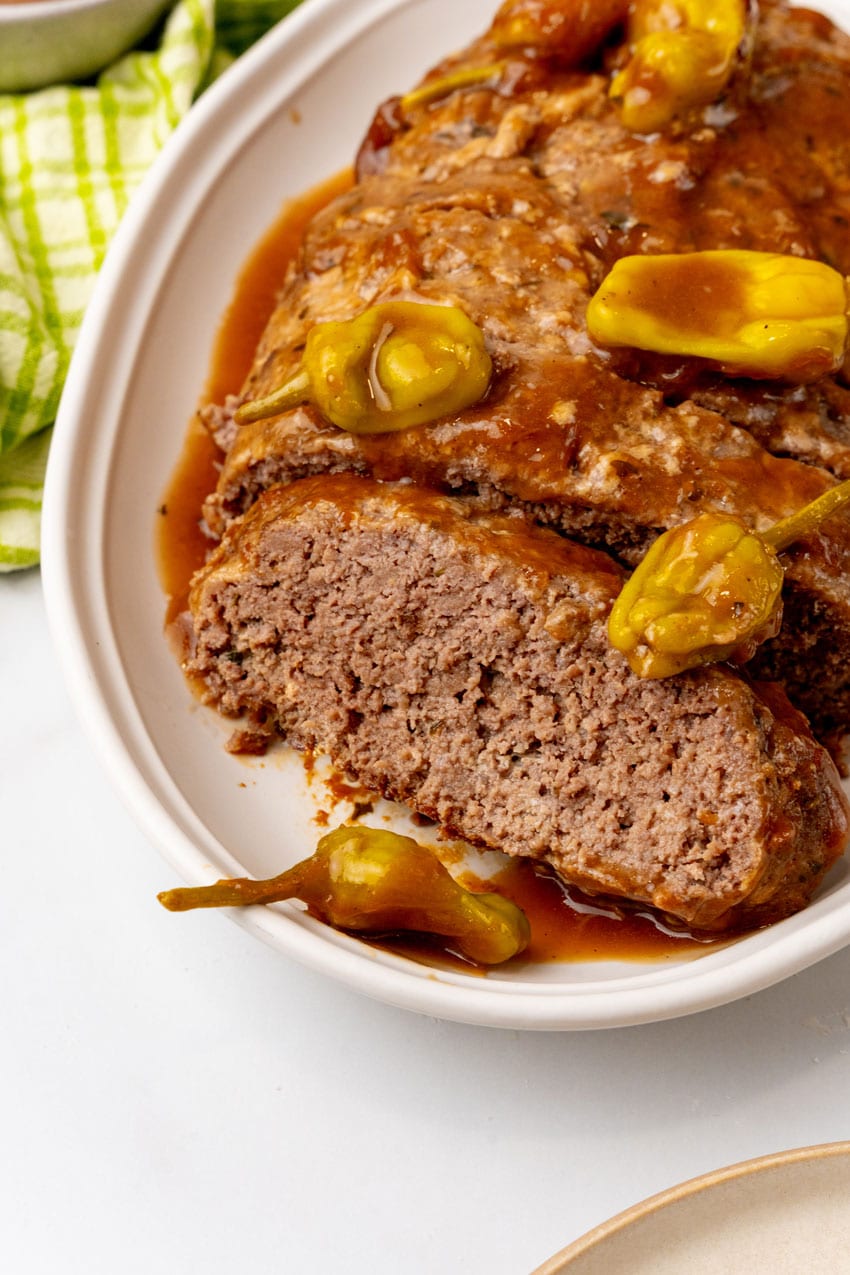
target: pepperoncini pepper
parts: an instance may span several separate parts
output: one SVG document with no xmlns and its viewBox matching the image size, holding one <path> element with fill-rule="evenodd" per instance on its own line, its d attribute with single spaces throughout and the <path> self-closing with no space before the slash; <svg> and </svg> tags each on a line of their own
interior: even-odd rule
<svg viewBox="0 0 850 1275">
<path fill-rule="evenodd" d="M 759 644 L 778 633 L 781 616 L 781 596 L 784 574 L 777 555 L 796 540 L 819 529 L 823 522 L 850 500 L 850 480 L 831 488 L 804 508 L 760 534 L 748 530 L 738 518 L 710 511 L 666 532 L 655 541 L 620 593 L 609 616 L 608 633 L 610 644 L 625 655 L 632 670 L 643 678 L 663 678 L 707 663 L 728 660 L 739 664 L 751 658 Z"/>
<path fill-rule="evenodd" d="M 707 512 L 694 520 L 666 532 L 655 541 L 622 590 L 609 617 L 608 634 L 612 645 L 626 656 L 633 671 L 646 678 L 663 678 L 704 663 L 730 659 L 738 652 L 745 658 L 753 654 L 757 643 L 777 632 L 783 572 L 776 556 L 736 518 Z"/>
<path fill-rule="evenodd" d="M 810 381 L 836 370 L 843 362 L 848 334 L 848 287 L 844 276 L 824 263 L 795 256 L 744 250 L 714 250 L 693 253 L 625 256 L 616 263 L 587 306 L 587 325 L 591 337 L 604 346 L 628 346 L 663 354 L 686 355 L 713 361 L 724 372 L 763 378 L 788 378 L 798 382 Z"/>
<path fill-rule="evenodd" d="M 730 79 L 747 41 L 751 5 L 745 0 L 636 0 L 629 6 L 628 37 L 631 55 L 625 67 L 613 78 L 608 95 L 620 103 L 622 121 L 629 130 L 641 133 L 656 132 L 686 110 L 708 104 L 720 95 Z"/>
<path fill-rule="evenodd" d="M 352 320 L 317 323 L 308 333 L 301 368 L 292 378 L 268 396 L 242 404 L 235 413 L 238 424 L 261 419 L 311 401 L 331 423 L 351 433 L 362 434 L 390 432 L 425 423 L 459 411 L 481 399 L 488 387 L 493 367 L 480 329 L 459 307 L 408 301 L 377 303 Z"/>
<path fill-rule="evenodd" d="M 157 896 L 170 912 L 205 907 L 238 906 L 298 898 L 307 904 L 316 916 L 333 927 L 358 933 L 422 932 L 441 936 L 466 958 L 484 965 L 500 964 L 523 950 L 529 942 L 529 925 L 523 912 L 510 901 L 494 893 L 471 893 L 456 883 L 437 857 L 412 839 L 390 831 L 361 827 L 340 827 L 320 840 L 314 855 L 266 882 L 246 879 L 223 880 L 206 887 L 172 889 Z"/>
</svg>

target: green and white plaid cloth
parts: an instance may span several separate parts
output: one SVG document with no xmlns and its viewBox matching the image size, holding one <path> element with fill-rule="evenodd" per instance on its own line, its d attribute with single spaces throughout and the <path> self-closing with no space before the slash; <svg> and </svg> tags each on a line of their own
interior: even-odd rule
<svg viewBox="0 0 850 1275">
<path fill-rule="evenodd" d="M 157 36 L 104 71 L 91 86 L 56 86 L 32 94 L 0 95 L 0 571 L 38 563 L 43 480 L 52 426 L 82 316 L 110 240 L 133 193 L 159 150 L 203 88 L 252 42 L 298 4 L 300 0 L 178 0 Z"/>
</svg>

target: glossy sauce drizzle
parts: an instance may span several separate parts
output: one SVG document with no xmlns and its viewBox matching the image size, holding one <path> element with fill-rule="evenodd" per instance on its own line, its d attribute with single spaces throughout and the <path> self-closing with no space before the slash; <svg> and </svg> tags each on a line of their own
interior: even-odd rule
<svg viewBox="0 0 850 1275">
<path fill-rule="evenodd" d="M 552 872 L 522 860 L 514 859 L 482 887 L 502 893 L 524 910 L 531 926 L 531 944 L 519 960 L 543 963 L 556 960 L 646 960 L 669 959 L 694 954 L 718 943 L 718 937 L 696 937 L 685 930 L 678 931 L 665 927 L 660 919 L 634 906 L 600 898 L 592 898 L 567 885 Z"/>
<path fill-rule="evenodd" d="M 256 347 L 272 311 L 287 266 L 297 253 L 307 224 L 320 209 L 351 186 L 354 177 L 347 169 L 285 204 L 281 213 L 251 253 L 239 275 L 231 300 L 217 332 L 208 378 L 199 404 L 223 403 L 229 394 L 238 394 L 250 370 Z M 166 625 L 173 626 L 186 609 L 189 584 L 193 573 L 203 564 L 212 544 L 201 523 L 203 501 L 216 485 L 220 453 L 197 416 L 191 421 L 181 454 L 159 510 L 156 548 L 161 584 L 168 598 Z"/>
<path fill-rule="evenodd" d="M 540 963 L 562 960 L 659 960 L 683 958 L 727 939 L 702 939 L 665 929 L 658 918 L 617 903 L 588 899 L 527 861 L 516 859 L 487 881 L 462 880 L 473 888 L 496 891 L 511 899 L 526 912 L 532 931 L 531 945 L 516 961 Z M 229 394 L 238 393 L 251 367 L 254 352 L 274 305 L 287 266 L 297 252 L 306 226 L 317 211 L 351 186 L 352 176 L 347 170 L 286 204 L 277 220 L 252 252 L 238 278 L 233 297 L 217 332 L 210 372 L 200 403 L 222 403 Z M 213 543 L 203 529 L 202 510 L 204 499 L 215 486 L 220 455 L 197 416 L 190 423 L 184 446 L 158 512 L 156 545 L 160 579 L 167 598 L 166 627 L 172 644 L 180 651 L 184 631 L 182 626 L 192 574 L 202 565 Z M 476 968 L 424 938 L 389 939 L 377 945 L 436 965 L 469 970 Z"/>
<path fill-rule="evenodd" d="M 522 859 L 514 859 L 494 875 L 483 880 L 464 872 L 458 878 L 468 889 L 496 892 L 511 900 L 525 912 L 532 933 L 529 947 L 505 966 L 492 968 L 490 974 L 498 978 L 500 970 L 525 964 L 592 961 L 668 961 L 691 958 L 736 936 L 697 936 L 665 927 L 661 918 L 628 903 L 590 897 L 564 883 L 553 872 Z M 382 949 L 441 968 L 486 973 L 427 936 L 407 935 L 369 941 Z"/>
</svg>

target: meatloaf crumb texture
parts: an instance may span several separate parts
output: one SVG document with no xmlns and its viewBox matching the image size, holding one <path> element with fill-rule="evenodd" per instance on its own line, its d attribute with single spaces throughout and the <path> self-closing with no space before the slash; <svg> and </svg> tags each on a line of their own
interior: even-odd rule
<svg viewBox="0 0 850 1275">
<path fill-rule="evenodd" d="M 545 861 L 582 889 L 643 901 L 701 930 L 769 922 L 803 906 L 847 840 L 848 811 L 832 762 L 779 691 L 763 692 L 722 665 L 662 681 L 639 680 L 606 641 L 605 618 L 621 583 L 621 571 L 608 557 L 517 518 L 476 512 L 460 499 L 348 475 L 323 476 L 269 489 L 229 531 L 191 589 L 195 647 L 186 667 L 208 701 L 227 714 L 260 716 L 294 747 L 324 752 L 360 782 L 438 821 L 448 832 L 478 844 Z"/>
</svg>

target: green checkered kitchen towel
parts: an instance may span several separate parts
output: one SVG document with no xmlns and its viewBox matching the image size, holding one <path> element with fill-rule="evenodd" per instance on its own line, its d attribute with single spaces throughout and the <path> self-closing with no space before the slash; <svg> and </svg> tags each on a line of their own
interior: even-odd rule
<svg viewBox="0 0 850 1275">
<path fill-rule="evenodd" d="M 106 249 L 132 194 L 161 147 L 204 86 L 255 39 L 298 4 L 300 0 L 179 0 L 156 36 L 108 68 L 89 86 L 56 86 L 32 94 L 0 95 L 0 572 L 38 563 L 42 487 L 51 430 L 78 328 Z"/>
</svg>

